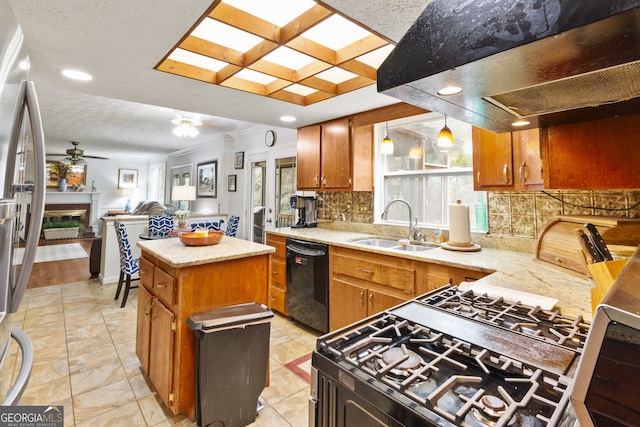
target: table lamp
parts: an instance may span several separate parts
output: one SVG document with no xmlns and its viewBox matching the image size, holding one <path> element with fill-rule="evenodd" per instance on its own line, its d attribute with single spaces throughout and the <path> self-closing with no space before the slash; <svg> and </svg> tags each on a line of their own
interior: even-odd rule
<svg viewBox="0 0 640 427">
<path fill-rule="evenodd" d="M 196 187 L 184 185 L 185 186 L 174 186 L 172 190 L 172 200 L 175 200 L 179 202 L 178 209 L 188 209 L 189 207 L 188 202 L 196 199 Z M 182 203 L 186 202 L 186 204 Z"/>
</svg>

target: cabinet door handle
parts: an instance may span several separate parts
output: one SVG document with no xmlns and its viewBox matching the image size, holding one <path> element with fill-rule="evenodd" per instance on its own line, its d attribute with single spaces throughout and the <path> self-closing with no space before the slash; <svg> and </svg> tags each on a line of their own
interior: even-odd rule
<svg viewBox="0 0 640 427">
<path fill-rule="evenodd" d="M 156 283 L 155 287 L 160 288 L 164 288 L 166 287 L 165 284 L 164 284 L 161 282 L 156 282 Z"/>
<path fill-rule="evenodd" d="M 374 296 L 373 292 L 370 292 L 369 295 L 369 303 L 371 308 L 373 308 L 373 294 Z"/>
<path fill-rule="evenodd" d="M 481 184 L 480 176 L 481 176 L 479 171 L 478 173 L 477 171 L 477 183 L 480 184 Z"/>
<path fill-rule="evenodd" d="M 510 183 L 509 182 L 508 172 L 509 172 L 508 164 L 505 163 L 503 169 L 503 176 L 506 184 Z"/>
<path fill-rule="evenodd" d="M 361 291 L 360 294 L 360 305 L 363 306 L 364 306 L 364 291 Z"/>
<path fill-rule="evenodd" d="M 527 169 L 526 164 L 527 163 L 523 162 L 520 167 L 519 170 L 519 174 L 522 181 L 526 183 L 527 177 Z"/>
<path fill-rule="evenodd" d="M 324 187 L 326 184 L 326 179 L 324 175 L 322 175 L 321 178 L 321 182 Z"/>
<path fill-rule="evenodd" d="M 316 186 L 319 185 L 318 175 L 316 174 L 314 177 L 314 182 Z"/>
<path fill-rule="evenodd" d="M 277 275 L 279 273 L 277 272 L 278 271 L 272 270 L 272 274 L 275 275 Z"/>
</svg>

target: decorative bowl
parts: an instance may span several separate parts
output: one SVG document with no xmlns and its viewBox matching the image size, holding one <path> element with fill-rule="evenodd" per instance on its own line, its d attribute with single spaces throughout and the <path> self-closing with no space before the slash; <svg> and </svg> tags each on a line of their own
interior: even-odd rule
<svg viewBox="0 0 640 427">
<path fill-rule="evenodd" d="M 207 236 L 203 237 L 199 236 L 194 232 L 179 233 L 179 237 L 181 242 L 186 246 L 202 246 L 213 245 L 219 243 L 224 235 L 224 232 L 220 231 L 209 231 Z"/>
</svg>

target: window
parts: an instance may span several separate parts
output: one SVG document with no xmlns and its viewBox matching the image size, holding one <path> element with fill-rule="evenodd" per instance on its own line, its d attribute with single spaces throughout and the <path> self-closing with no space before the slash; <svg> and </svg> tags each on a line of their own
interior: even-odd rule
<svg viewBox="0 0 640 427">
<path fill-rule="evenodd" d="M 149 169 L 148 200 L 158 201 L 162 203 L 165 201 L 165 163 L 159 163 L 157 164 L 150 164 Z"/>
<path fill-rule="evenodd" d="M 451 118 L 446 119 L 447 125 L 453 133 L 455 141 L 453 147 L 443 148 L 437 145 L 438 134 L 445 124 L 445 118 L 442 114 L 430 113 L 388 123 L 388 136 L 393 141 L 394 149 L 393 154 L 380 154 L 380 143 L 387 133 L 387 123 L 377 124 L 376 131 L 376 189 L 382 189 L 375 192 L 376 219 L 378 222 L 386 204 L 395 199 L 403 199 L 409 202 L 413 209 L 413 217 L 418 219 L 419 225 L 434 227 L 438 225 L 448 226 L 448 205 L 459 201 L 470 206 L 470 221 L 472 230 L 476 228 L 475 205 L 480 198 L 484 201 L 485 194 L 473 192 L 473 183 L 471 125 Z M 387 217 L 387 223 L 408 224 L 408 213 L 406 205 L 399 202 L 390 206 Z"/>
</svg>

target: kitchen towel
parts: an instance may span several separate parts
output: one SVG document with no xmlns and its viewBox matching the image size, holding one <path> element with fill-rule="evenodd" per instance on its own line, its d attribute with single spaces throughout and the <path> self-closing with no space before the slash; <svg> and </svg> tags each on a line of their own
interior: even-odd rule
<svg viewBox="0 0 640 427">
<path fill-rule="evenodd" d="M 470 226 L 469 205 L 463 204 L 458 200 L 456 204 L 449 204 L 449 219 L 450 223 L 449 240 L 449 245 L 460 246 L 473 246 L 471 239 Z"/>
</svg>

